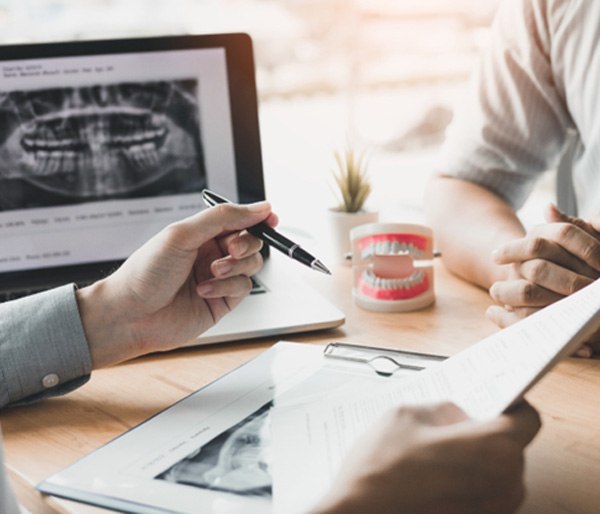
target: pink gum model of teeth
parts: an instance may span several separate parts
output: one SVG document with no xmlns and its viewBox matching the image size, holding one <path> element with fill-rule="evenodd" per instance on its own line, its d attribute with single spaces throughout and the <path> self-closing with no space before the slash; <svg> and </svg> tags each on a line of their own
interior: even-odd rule
<svg viewBox="0 0 600 514">
<path fill-rule="evenodd" d="M 351 235 L 353 246 L 354 283 L 353 294 L 357 304 L 368 309 L 382 311 L 408 311 L 425 307 L 434 301 L 432 260 L 434 256 L 432 234 L 431 229 L 420 225 L 375 223 L 361 226 L 352 230 Z"/>
</svg>

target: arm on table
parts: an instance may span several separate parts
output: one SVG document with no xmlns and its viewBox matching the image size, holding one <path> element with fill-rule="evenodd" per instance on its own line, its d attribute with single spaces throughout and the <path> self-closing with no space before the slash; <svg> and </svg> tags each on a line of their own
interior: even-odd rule
<svg viewBox="0 0 600 514">
<path fill-rule="evenodd" d="M 212 208 L 168 226 L 131 255 L 119 269 L 108 277 L 88 287 L 75 291 L 72 285 L 0 305 L 0 408 L 6 405 L 67 392 L 85 382 L 93 369 L 112 364 L 147 353 L 172 349 L 194 338 L 213 325 L 240 302 L 252 287 L 249 277 L 262 266 L 262 258 L 258 252 L 263 243 L 243 229 L 262 221 L 275 225 L 278 221 L 266 202 L 246 206 L 226 205 Z"/>
<path fill-rule="evenodd" d="M 467 181 L 451 177 L 436 176 L 428 184 L 425 201 L 426 214 L 435 234 L 437 248 L 441 251 L 444 264 L 453 272 L 463 278 L 484 288 L 488 288 L 496 281 L 506 279 L 510 272 L 507 266 L 502 266 L 493 261 L 492 252 L 501 244 L 523 236 L 525 231 L 513 208 L 497 195 L 481 186 Z"/>
<path fill-rule="evenodd" d="M 570 294 L 579 290 L 600 277 L 600 215 L 589 221 L 564 215 L 551 205 L 546 212 L 547 223 L 536 226 L 525 232 L 513 208 L 496 195 L 481 186 L 455 178 L 437 176 L 431 180 L 426 193 L 426 211 L 445 265 L 453 272 L 465 279 L 490 290 L 491 297 L 498 305 L 491 306 L 486 313 L 489 319 L 501 327 L 505 327 Z M 584 346 L 577 355 L 590 357 L 599 347 L 600 335 L 591 339 L 592 346 Z"/>
</svg>

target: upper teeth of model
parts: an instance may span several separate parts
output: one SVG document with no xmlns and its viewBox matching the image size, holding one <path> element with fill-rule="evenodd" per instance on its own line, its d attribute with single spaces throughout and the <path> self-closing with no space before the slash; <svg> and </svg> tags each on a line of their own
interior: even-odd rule
<svg viewBox="0 0 600 514">
<path fill-rule="evenodd" d="M 380 241 L 367 246 L 361 250 L 361 259 L 367 259 L 372 257 L 375 255 L 409 255 L 414 259 L 419 259 L 423 258 L 423 251 L 414 245 L 410 243 L 395 241 L 388 241 Z"/>
</svg>

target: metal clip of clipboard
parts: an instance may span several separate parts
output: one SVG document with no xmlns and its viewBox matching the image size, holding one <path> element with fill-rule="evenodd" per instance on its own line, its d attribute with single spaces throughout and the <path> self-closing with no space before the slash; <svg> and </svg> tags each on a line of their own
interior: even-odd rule
<svg viewBox="0 0 600 514">
<path fill-rule="evenodd" d="M 447 357 L 439 355 L 414 352 L 347 343 L 335 342 L 328 344 L 324 349 L 323 354 L 325 358 L 336 359 L 342 360 L 348 362 L 363 363 L 369 365 L 379 376 L 389 377 L 393 375 L 398 371 L 411 372 L 417 372 L 444 361 Z"/>
</svg>

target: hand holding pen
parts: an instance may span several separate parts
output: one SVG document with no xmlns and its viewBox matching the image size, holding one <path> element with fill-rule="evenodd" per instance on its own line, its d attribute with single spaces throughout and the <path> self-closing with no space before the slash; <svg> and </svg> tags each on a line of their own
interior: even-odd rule
<svg viewBox="0 0 600 514">
<path fill-rule="evenodd" d="M 326 274 L 331 274 L 330 270 L 319 260 L 304 250 L 296 243 L 292 241 L 264 223 L 258 223 L 258 224 L 248 228 L 248 232 L 264 241 L 265 243 L 281 252 L 287 256 L 313 269 Z M 229 200 L 205 188 L 202 192 L 202 200 L 210 207 L 220 204 L 229 203 Z"/>
</svg>

